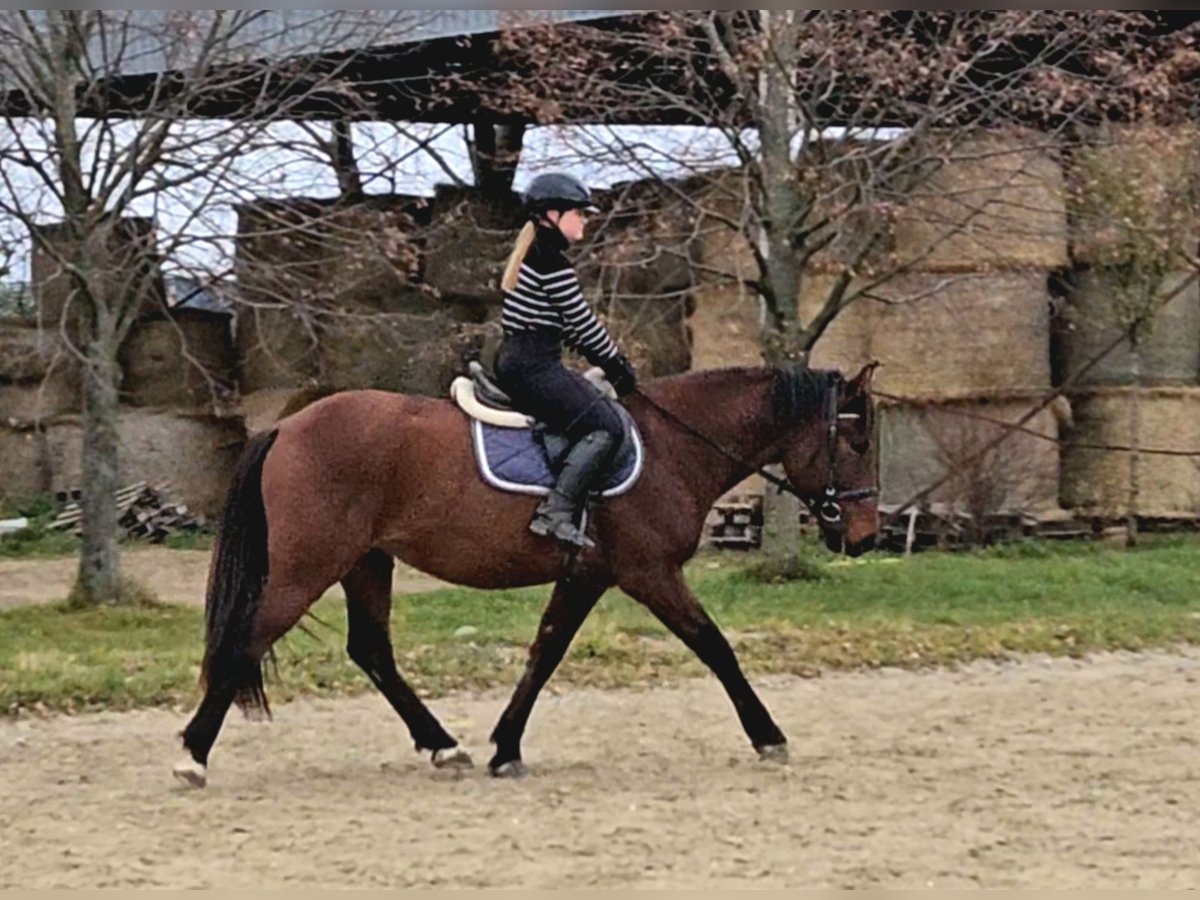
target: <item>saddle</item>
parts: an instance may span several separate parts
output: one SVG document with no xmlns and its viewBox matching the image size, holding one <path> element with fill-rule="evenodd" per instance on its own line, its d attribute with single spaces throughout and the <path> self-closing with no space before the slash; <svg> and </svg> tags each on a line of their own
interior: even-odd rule
<svg viewBox="0 0 1200 900">
<path fill-rule="evenodd" d="M 532 418 L 518 411 L 510 397 L 498 386 L 480 363 L 473 360 L 468 365 L 469 378 L 461 376 L 454 379 L 450 389 L 451 395 L 458 405 L 471 417 L 501 427 L 530 427 L 536 423 Z M 584 372 L 584 376 L 594 385 L 600 394 L 616 400 L 616 394 L 599 367 L 594 367 Z"/>
<path fill-rule="evenodd" d="M 471 361 L 468 367 L 469 377 L 456 377 L 450 387 L 451 398 L 471 420 L 473 442 L 481 474 L 489 484 L 502 490 L 542 495 L 549 492 L 561 463 L 572 445 L 567 436 L 550 431 L 543 423 L 515 409 L 513 401 L 492 379 L 478 361 Z M 625 428 L 625 435 L 602 482 L 601 497 L 611 497 L 630 490 L 642 470 L 643 450 L 640 435 L 632 418 L 623 406 L 615 403 L 616 394 L 598 367 L 583 373 L 600 395 L 612 402 Z"/>
</svg>

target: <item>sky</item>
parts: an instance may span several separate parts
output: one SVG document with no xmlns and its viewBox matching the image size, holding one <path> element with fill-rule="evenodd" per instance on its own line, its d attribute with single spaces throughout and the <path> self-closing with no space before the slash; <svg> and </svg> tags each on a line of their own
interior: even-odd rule
<svg viewBox="0 0 1200 900">
<path fill-rule="evenodd" d="M 293 124 L 276 125 L 261 149 L 243 155 L 222 157 L 220 132 L 226 123 L 185 122 L 177 132 L 195 145 L 191 156 L 213 167 L 214 177 L 153 191 L 133 201 L 133 212 L 156 219 L 161 247 L 184 238 L 168 256 L 165 268 L 199 274 L 229 269 L 236 221 L 233 205 L 256 197 L 334 197 L 338 191 L 333 169 L 316 156 L 311 138 Z M 653 174 L 666 177 L 736 162 L 724 138 L 712 130 L 671 126 L 649 127 L 557 127 L 533 128 L 527 133 L 514 187 L 519 191 L 536 173 L 566 168 L 597 189 Z M 471 173 L 463 127 L 405 123 L 364 123 L 353 126 L 356 151 L 367 194 L 433 195 L 435 185 L 452 181 L 447 169 L 469 184 Z M 20 146 L 46 153 L 41 124 L 28 122 L 13 129 L 0 125 L 0 154 L 10 151 L 0 182 L 0 202 L 15 203 L 42 222 L 53 222 L 61 213 L 56 197 L 28 170 L 11 162 L 11 151 Z M 0 212 L 0 241 L 11 249 L 5 281 L 28 280 L 29 239 L 23 223 Z M 98 138 L 87 144 L 92 159 L 102 162 L 113 154 L 104 152 L 104 141 Z M 96 132 L 85 119 L 80 122 L 81 131 L 94 137 Z M 128 138 L 117 127 L 116 144 Z M 205 128 L 214 129 L 214 139 L 208 142 Z M 420 149 L 425 142 L 438 157 Z"/>
</svg>

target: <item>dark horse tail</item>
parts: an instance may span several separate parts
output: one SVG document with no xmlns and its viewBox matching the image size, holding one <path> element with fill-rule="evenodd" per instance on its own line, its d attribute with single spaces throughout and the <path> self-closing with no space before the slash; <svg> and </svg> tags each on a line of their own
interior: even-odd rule
<svg viewBox="0 0 1200 900">
<path fill-rule="evenodd" d="M 239 461 L 228 492 L 209 576 L 206 600 L 206 645 L 200 679 L 202 688 L 219 686 L 232 693 L 236 703 L 246 714 L 256 709 L 269 716 L 270 712 L 264 689 L 261 663 L 247 654 L 254 619 L 269 572 L 267 523 L 261 483 L 263 464 L 278 435 L 276 430 L 255 435 L 248 443 Z"/>
</svg>

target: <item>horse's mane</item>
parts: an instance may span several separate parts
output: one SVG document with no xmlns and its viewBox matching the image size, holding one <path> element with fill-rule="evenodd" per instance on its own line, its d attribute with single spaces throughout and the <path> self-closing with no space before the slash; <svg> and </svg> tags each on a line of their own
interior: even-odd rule
<svg viewBox="0 0 1200 900">
<path fill-rule="evenodd" d="M 833 370 L 816 370 L 794 364 L 783 364 L 775 366 L 742 366 L 689 372 L 656 380 L 667 383 L 677 382 L 729 385 L 732 379 L 753 382 L 771 379 L 768 394 L 769 418 L 772 424 L 785 427 L 801 423 L 822 411 L 822 402 L 832 381 L 839 373 Z"/>
<path fill-rule="evenodd" d="M 830 370 L 815 370 L 793 364 L 783 364 L 772 368 L 773 380 L 770 397 L 773 417 L 777 424 L 786 426 L 799 423 L 822 411 L 822 403 L 837 372 Z"/>
</svg>

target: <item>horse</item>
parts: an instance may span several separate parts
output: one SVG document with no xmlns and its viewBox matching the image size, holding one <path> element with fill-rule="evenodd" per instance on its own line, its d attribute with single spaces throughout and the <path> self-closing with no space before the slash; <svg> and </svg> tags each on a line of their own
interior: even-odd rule
<svg viewBox="0 0 1200 900">
<path fill-rule="evenodd" d="M 535 701 L 595 603 L 615 585 L 661 620 L 720 680 L 753 747 L 764 759 L 786 760 L 786 738 L 746 679 L 731 647 L 684 581 L 683 565 L 697 552 L 707 513 L 720 496 L 757 470 L 810 504 L 828 547 L 855 556 L 873 547 L 878 526 L 872 461 L 871 364 L 849 380 L 839 372 L 786 365 L 708 370 L 649 380 L 621 402 L 636 424 L 644 455 L 641 476 L 627 493 L 594 504 L 586 527 L 595 547 L 570 551 L 527 530 L 538 498 L 497 490 L 482 479 L 474 460 L 468 415 L 448 400 L 374 390 L 337 392 L 286 417 L 249 439 L 231 480 L 208 579 L 200 703 L 181 735 L 185 754 L 173 774 L 192 787 L 206 785 L 210 752 L 229 709 L 235 702 L 247 716 L 271 716 L 261 672 L 265 655 L 331 586 L 342 583 L 348 608 L 347 650 L 407 726 L 418 752 L 427 752 L 436 767 L 471 767 L 472 759 L 398 673 L 389 634 L 394 559 L 446 582 L 486 590 L 554 583 L 521 676 L 490 737 L 494 752 L 487 769 L 496 776 L 522 776 L 521 739 Z M 763 470 L 781 464 L 784 479 Z"/>
</svg>

